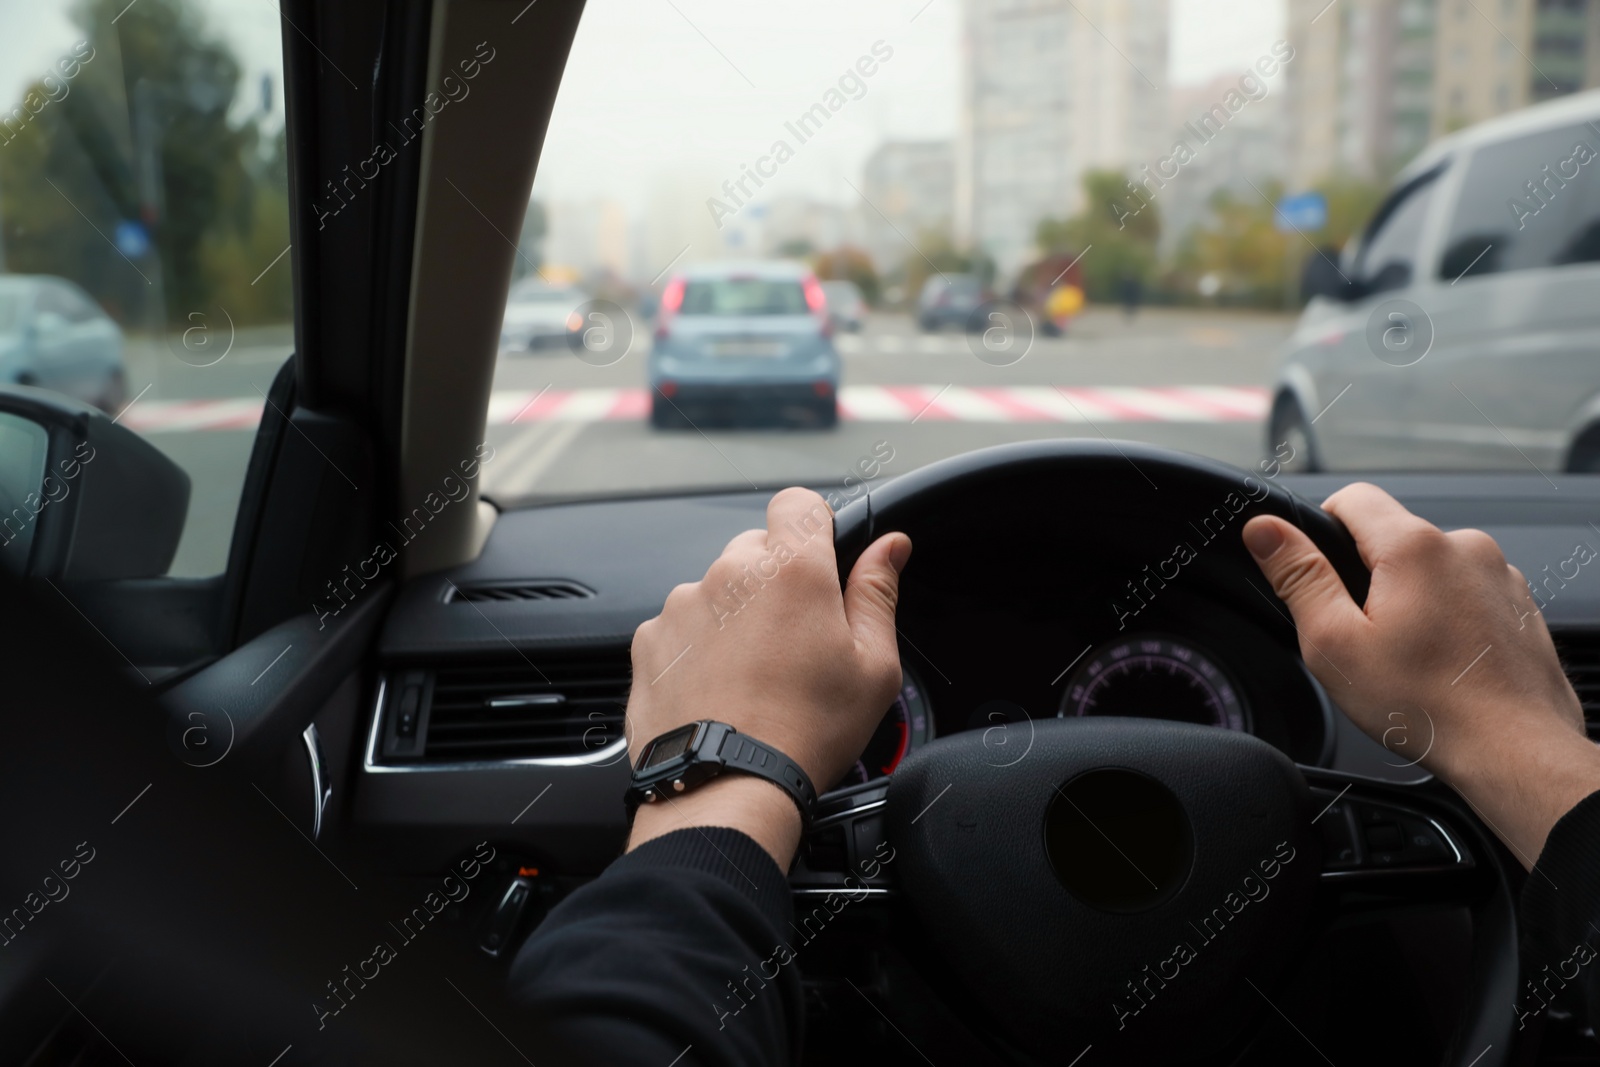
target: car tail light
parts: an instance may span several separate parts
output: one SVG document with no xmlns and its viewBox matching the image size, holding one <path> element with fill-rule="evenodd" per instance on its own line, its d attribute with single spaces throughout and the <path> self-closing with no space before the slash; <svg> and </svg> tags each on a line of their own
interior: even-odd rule
<svg viewBox="0 0 1600 1067">
<path fill-rule="evenodd" d="M 804 281 L 804 291 L 807 304 L 813 314 L 822 315 L 826 314 L 826 299 L 824 291 L 815 276 L 808 275 Z"/>
<path fill-rule="evenodd" d="M 683 302 L 685 289 L 685 280 L 681 276 L 672 279 L 663 291 L 658 310 L 658 319 L 654 337 L 658 342 L 670 338 L 670 320 L 681 308 Z"/>
<path fill-rule="evenodd" d="M 684 296 L 685 281 L 681 276 L 671 280 L 664 290 L 660 303 L 660 310 L 662 314 L 674 314 L 680 310 Z"/>
<path fill-rule="evenodd" d="M 814 393 L 819 397 L 827 397 L 833 394 L 833 388 L 831 383 L 827 381 L 817 381 L 813 383 Z"/>
<path fill-rule="evenodd" d="M 668 380 L 664 380 L 657 385 L 658 391 L 665 397 L 669 398 L 676 394 L 677 387 L 675 382 Z"/>
<path fill-rule="evenodd" d="M 825 292 L 814 275 L 807 275 L 803 283 L 805 297 L 809 310 L 819 321 L 820 334 L 827 339 L 833 336 L 833 322 L 828 312 Z"/>
</svg>

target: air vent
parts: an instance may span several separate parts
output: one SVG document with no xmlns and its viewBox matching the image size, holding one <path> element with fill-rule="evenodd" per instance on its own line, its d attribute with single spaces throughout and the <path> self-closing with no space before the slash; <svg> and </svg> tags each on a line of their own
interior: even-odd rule
<svg viewBox="0 0 1600 1067">
<path fill-rule="evenodd" d="M 484 603 L 489 602 L 528 602 L 585 599 L 595 596 L 594 591 L 576 582 L 562 579 L 549 579 L 512 582 L 452 585 L 446 593 L 446 602 Z"/>
<path fill-rule="evenodd" d="M 1589 738 L 1600 742 L 1600 632 L 1586 631 L 1569 631 L 1553 634 L 1564 669 L 1582 704 Z"/>
<path fill-rule="evenodd" d="M 622 739 L 625 708 L 631 681 L 630 657 L 627 648 L 587 653 L 530 654 L 529 660 L 408 670 L 391 675 L 383 755 L 402 759 L 419 757 L 427 764 L 596 756 Z M 407 707 L 416 711 L 408 720 Z"/>
</svg>

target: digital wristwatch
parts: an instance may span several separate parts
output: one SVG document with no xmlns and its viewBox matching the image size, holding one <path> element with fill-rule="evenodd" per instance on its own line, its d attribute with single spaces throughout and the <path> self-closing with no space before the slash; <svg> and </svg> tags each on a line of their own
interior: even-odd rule
<svg viewBox="0 0 1600 1067">
<path fill-rule="evenodd" d="M 702 720 L 680 726 L 653 739 L 642 750 L 624 799 L 630 819 L 640 804 L 654 803 L 684 794 L 726 772 L 747 774 L 770 781 L 784 790 L 795 802 L 806 825 L 810 822 L 817 794 L 806 772 L 791 758 L 722 722 Z"/>
</svg>

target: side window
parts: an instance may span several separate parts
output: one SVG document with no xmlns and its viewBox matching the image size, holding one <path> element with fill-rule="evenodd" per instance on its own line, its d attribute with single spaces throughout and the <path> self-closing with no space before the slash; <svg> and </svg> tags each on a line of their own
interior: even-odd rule
<svg viewBox="0 0 1600 1067">
<path fill-rule="evenodd" d="M 64 320 L 70 319 L 68 302 L 62 289 L 55 285 L 47 284 L 39 288 L 35 302 L 34 309 L 35 315 L 50 314 L 58 315 Z"/>
<path fill-rule="evenodd" d="M 95 309 L 82 294 L 72 289 L 63 287 L 58 291 L 58 295 L 63 313 L 69 322 L 80 323 L 91 321 L 98 315 Z"/>
<path fill-rule="evenodd" d="M 1600 167 L 1600 135 L 1588 125 L 1575 125 L 1483 147 L 1473 154 L 1451 222 L 1440 267 L 1440 277 L 1452 280 L 1462 277 L 1600 261 L 1600 185 L 1594 176 Z"/>
<path fill-rule="evenodd" d="M 272 4 L 197 0 L 86 1 L 39 4 L 40 18 L 8 20 L 0 117 L 0 390 L 18 383 L 58 392 L 99 408 L 150 442 L 189 474 L 192 486 L 183 534 L 168 575 L 202 578 L 224 572 L 264 396 L 292 347 L 293 315 L 286 132 L 284 126 L 281 22 Z M 29 305 L 68 324 L 94 324 L 71 332 L 71 345 L 17 343 Z M 12 567 L 27 548 L 15 522 L 31 526 L 40 512 L 0 511 L 0 553 Z"/>
<path fill-rule="evenodd" d="M 1424 226 L 1437 184 L 1436 172 L 1399 190 L 1380 209 L 1374 220 L 1374 228 L 1363 243 L 1357 266 L 1358 277 L 1365 292 L 1371 294 L 1407 287 L 1413 279 Z"/>
</svg>

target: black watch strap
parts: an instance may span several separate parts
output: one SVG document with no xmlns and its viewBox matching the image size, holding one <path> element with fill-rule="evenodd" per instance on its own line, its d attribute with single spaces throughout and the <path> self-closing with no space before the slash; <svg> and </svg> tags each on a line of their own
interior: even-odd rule
<svg viewBox="0 0 1600 1067">
<path fill-rule="evenodd" d="M 650 803 L 683 794 L 726 772 L 739 773 L 766 779 L 784 790 L 796 804 L 808 825 L 818 795 L 807 773 L 792 758 L 723 722 L 702 719 L 667 732 L 650 742 L 642 751 L 624 799 L 630 815 L 641 803 Z"/>
<path fill-rule="evenodd" d="M 719 754 L 726 769 L 746 773 L 768 779 L 783 787 L 799 807 L 803 818 L 808 822 L 815 805 L 817 793 L 808 775 L 791 759 L 780 751 L 731 729 L 723 740 Z"/>
</svg>

